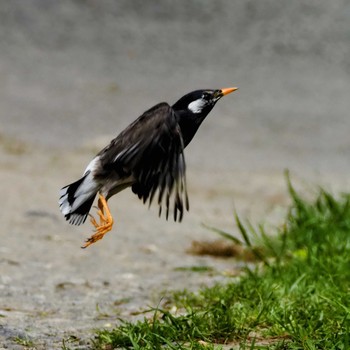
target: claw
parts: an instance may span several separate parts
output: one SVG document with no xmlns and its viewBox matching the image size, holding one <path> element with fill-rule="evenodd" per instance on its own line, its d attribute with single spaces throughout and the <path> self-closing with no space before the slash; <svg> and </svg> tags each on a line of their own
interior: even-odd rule
<svg viewBox="0 0 350 350">
<path fill-rule="evenodd" d="M 99 194 L 98 207 L 97 215 L 98 215 L 100 219 L 100 223 L 99 224 L 93 216 L 89 214 L 91 223 L 95 228 L 95 233 L 91 237 L 86 240 L 86 242 L 82 248 L 86 248 L 97 241 L 103 238 L 104 235 L 112 229 L 114 221 L 109 209 L 107 202 L 103 195 Z"/>
</svg>

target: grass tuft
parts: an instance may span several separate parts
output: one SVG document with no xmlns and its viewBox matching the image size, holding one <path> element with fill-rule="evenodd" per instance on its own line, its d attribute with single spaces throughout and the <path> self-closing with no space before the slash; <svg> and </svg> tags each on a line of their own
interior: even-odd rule
<svg viewBox="0 0 350 350">
<path fill-rule="evenodd" d="M 171 298 L 170 310 L 154 309 L 142 321 L 132 322 L 123 321 L 114 330 L 99 330 L 94 340 L 94 349 L 220 349 L 225 344 L 225 348 L 244 349 L 350 349 L 350 196 L 345 194 L 337 198 L 322 189 L 314 201 L 310 202 L 302 198 L 294 189 L 287 174 L 288 189 L 292 202 L 284 226 L 271 236 L 260 226 L 256 229 L 250 223 L 243 222 L 236 213 L 236 222 L 242 236 L 242 244 L 252 251 L 261 262 L 249 268 L 237 279 L 192 293 L 185 291 L 174 293 Z M 230 239 L 231 234 L 225 233 L 220 235 Z"/>
</svg>

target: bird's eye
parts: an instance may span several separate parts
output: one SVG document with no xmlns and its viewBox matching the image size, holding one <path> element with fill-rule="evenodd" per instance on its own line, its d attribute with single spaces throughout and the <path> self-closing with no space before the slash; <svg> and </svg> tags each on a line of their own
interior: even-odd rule
<svg viewBox="0 0 350 350">
<path fill-rule="evenodd" d="M 208 92 L 204 92 L 202 95 L 202 99 L 209 100 L 210 98 L 210 94 Z"/>
</svg>

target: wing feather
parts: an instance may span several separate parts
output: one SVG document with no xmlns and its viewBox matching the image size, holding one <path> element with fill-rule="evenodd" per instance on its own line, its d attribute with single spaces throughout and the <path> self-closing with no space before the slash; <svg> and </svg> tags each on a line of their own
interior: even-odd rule
<svg viewBox="0 0 350 350">
<path fill-rule="evenodd" d="M 175 221 L 182 220 L 184 208 L 188 211 L 189 205 L 186 184 L 186 170 L 184 152 L 184 144 L 175 113 L 167 103 L 161 103 L 147 111 L 126 129 L 103 150 L 99 153 L 103 169 L 104 167 L 108 172 L 112 169 L 131 175 L 135 181 L 131 188 L 145 204 L 148 200 L 150 206 L 157 193 L 157 202 L 159 206 L 159 215 L 161 215 L 163 204 L 165 208 L 165 215 L 167 220 L 172 207 Z"/>
</svg>

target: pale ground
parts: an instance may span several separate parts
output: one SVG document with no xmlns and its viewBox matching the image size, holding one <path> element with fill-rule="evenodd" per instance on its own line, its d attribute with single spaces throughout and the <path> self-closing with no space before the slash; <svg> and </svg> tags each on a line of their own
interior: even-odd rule
<svg viewBox="0 0 350 350">
<path fill-rule="evenodd" d="M 286 203 L 282 174 L 261 174 L 257 176 L 241 173 L 211 173 L 192 168 L 188 174 L 191 209 L 181 224 L 157 218 L 157 210 L 149 210 L 128 190 L 111 200 L 111 208 L 117 222 L 114 229 L 100 242 L 85 250 L 80 249 L 84 239 L 90 234 L 91 228 L 88 224 L 78 227 L 68 225 L 58 211 L 57 202 L 58 189 L 66 182 L 74 179 L 78 174 L 78 165 L 90 157 L 90 150 L 81 150 L 65 156 L 38 148 L 23 148 L 23 144 L 7 146 L 5 140 L 0 149 L 1 163 L 0 181 L 3 204 L 1 212 L 2 236 L 0 267 L 0 289 L 2 297 L 0 308 L 1 342 L 15 349 L 12 338 L 17 337 L 32 339 L 37 349 L 60 348 L 63 339 L 73 335 L 85 339 L 91 336 L 91 329 L 115 324 L 117 316 L 128 318 L 134 313 L 158 304 L 167 291 L 186 288 L 193 289 L 203 284 L 207 285 L 223 278 L 223 274 L 233 272 L 237 265 L 234 261 L 191 256 L 185 253 L 192 240 L 215 240 L 217 236 L 202 227 L 201 222 L 235 233 L 233 222 L 234 200 L 241 213 L 260 217 L 266 212 L 273 216 L 285 207 Z M 214 276 L 174 270 L 178 267 L 203 266 L 214 267 L 218 272 Z M 272 185 L 269 190 L 265 189 L 267 183 Z M 257 196 L 263 205 L 256 203 Z M 110 315 L 99 319 L 100 314 Z"/>
<path fill-rule="evenodd" d="M 87 341 L 93 328 L 114 325 L 118 316 L 128 319 L 148 306 L 156 306 L 168 291 L 185 288 L 195 289 L 224 279 L 240 265 L 235 261 L 192 256 L 185 253 L 193 240 L 217 239 L 202 223 L 236 233 L 233 216 L 234 207 L 242 217 L 272 226 L 281 222 L 289 203 L 283 172 L 287 167 L 296 186 L 311 197 L 320 185 L 333 192 L 349 192 L 350 66 L 349 6 L 344 0 L 283 2 L 276 0 L 190 0 L 174 2 L 170 0 L 70 1 L 12 0 L 0 2 L 0 188 L 1 198 L 0 223 L 0 348 L 21 349 L 13 340 L 17 337 L 32 340 L 36 349 L 61 349 L 62 339 L 73 335 Z M 188 189 L 191 207 L 181 224 L 158 218 L 156 207 L 149 210 L 128 190 L 111 199 L 110 205 L 117 224 L 104 240 L 85 250 L 79 248 L 91 232 L 89 223 L 79 227 L 69 226 L 58 210 L 58 192 L 61 187 L 77 179 L 96 152 L 145 110 L 161 101 L 174 102 L 185 93 L 198 88 L 218 88 L 238 85 L 240 89 L 219 102 L 186 150 Z M 212 266 L 219 272 L 215 275 L 178 271 L 174 268 L 200 265 Z"/>
<path fill-rule="evenodd" d="M 148 210 L 128 189 L 110 201 L 111 208 L 117 222 L 113 230 L 101 241 L 85 250 L 79 249 L 84 239 L 90 234 L 91 228 L 88 224 L 78 227 L 68 225 L 58 211 L 57 202 L 58 189 L 68 181 L 74 180 L 85 161 L 92 156 L 91 149 L 80 149 L 69 155 L 30 146 L 2 139 L 0 150 L 1 167 L 0 180 L 3 203 L 0 217 L 2 242 L 0 249 L 0 315 L 0 342 L 12 349 L 16 349 L 14 337 L 32 340 L 36 349 L 60 349 L 63 340 L 72 335 L 81 339 L 82 348 L 86 348 L 86 340 L 92 335 L 91 330 L 100 327 L 110 327 L 116 324 L 116 317 L 131 319 L 132 315 L 150 306 L 156 306 L 169 291 L 186 288 L 195 289 L 202 285 L 209 285 L 219 280 L 228 280 L 227 274 L 233 274 L 240 264 L 231 259 L 219 259 L 191 256 L 185 252 L 193 240 L 215 240 L 216 235 L 202 227 L 201 222 L 233 233 L 237 233 L 233 220 L 234 206 L 242 217 L 248 217 L 254 221 L 278 224 L 284 216 L 288 203 L 283 172 L 264 172 L 254 173 L 242 171 L 218 172 L 197 168 L 189 164 L 188 178 L 191 209 L 181 224 L 157 218 L 157 210 Z M 218 272 L 213 275 L 174 270 L 179 267 L 204 266 L 212 267 Z M 302 188 L 308 187 L 297 178 L 296 185 Z M 331 183 L 327 180 L 318 178 L 318 183 Z M 310 194 L 318 188 L 309 186 Z"/>
</svg>

